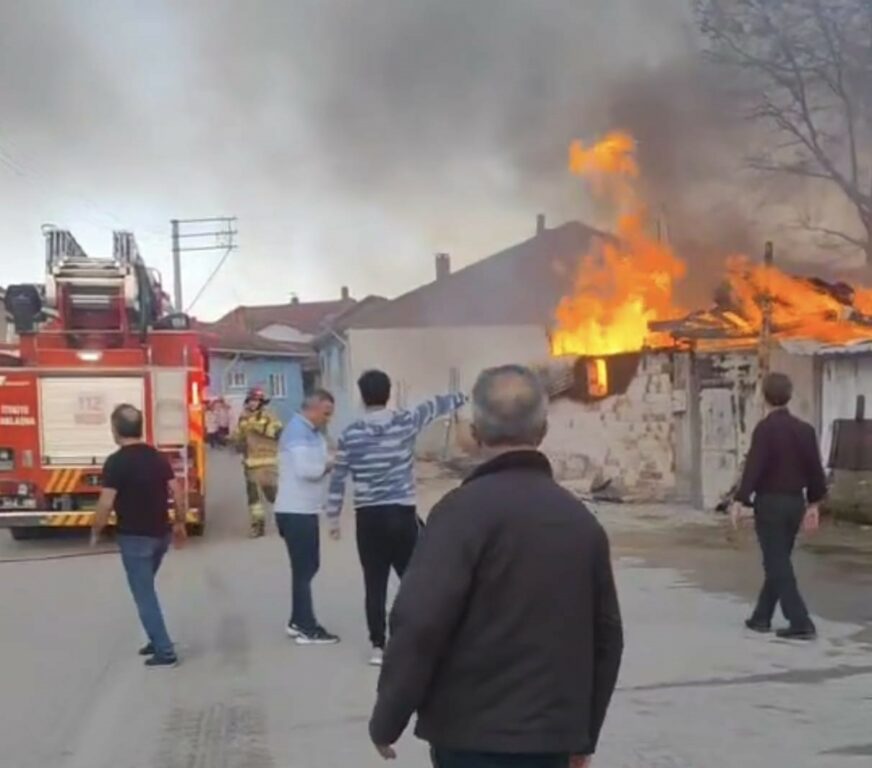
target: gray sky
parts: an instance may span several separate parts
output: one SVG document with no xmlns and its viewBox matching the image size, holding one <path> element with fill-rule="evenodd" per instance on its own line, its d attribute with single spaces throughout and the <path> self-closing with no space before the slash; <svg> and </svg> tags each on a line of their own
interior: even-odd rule
<svg viewBox="0 0 872 768">
<path fill-rule="evenodd" d="M 345 283 L 355 295 L 393 295 L 433 278 L 433 252 L 449 251 L 457 267 L 532 234 L 536 212 L 547 212 L 551 224 L 570 218 L 593 218 L 580 183 L 565 171 L 568 143 L 576 136 L 592 138 L 617 120 L 642 132 L 665 186 L 684 180 L 671 147 L 704 147 L 686 127 L 701 124 L 700 136 L 711 136 L 693 63 L 688 65 L 689 34 L 684 0 L 301 0 L 234 2 L 6 0 L 0 6 L 0 284 L 42 278 L 41 223 L 69 226 L 93 256 L 109 249 L 111 228 L 134 230 L 147 260 L 170 280 L 169 218 L 237 214 L 241 245 L 196 308 L 197 315 L 212 317 L 236 304 L 283 301 L 294 291 L 304 299 L 336 297 Z M 185 256 L 185 292 L 191 299 L 219 257 L 216 253 Z M 670 129 L 669 147 L 660 142 L 660 109 Z M 709 170 L 690 163 L 693 175 Z"/>
</svg>

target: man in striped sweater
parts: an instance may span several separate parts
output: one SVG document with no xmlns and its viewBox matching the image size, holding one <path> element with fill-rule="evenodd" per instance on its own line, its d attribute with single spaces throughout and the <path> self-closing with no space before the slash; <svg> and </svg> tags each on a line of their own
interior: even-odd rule
<svg viewBox="0 0 872 768">
<path fill-rule="evenodd" d="M 340 437 L 330 486 L 327 513 L 333 539 L 339 538 L 339 518 L 343 504 L 346 481 L 349 473 L 353 479 L 357 545 L 364 576 L 366 617 L 373 650 L 372 665 L 380 665 L 386 641 L 386 607 L 388 581 L 391 567 L 401 578 L 411 558 L 418 537 L 419 519 L 417 515 L 414 476 L 414 450 L 416 439 L 422 430 L 436 419 L 457 411 L 468 399 L 462 394 L 439 396 L 411 410 L 394 410 L 387 407 L 391 393 L 391 380 L 383 371 L 369 370 L 360 377 L 358 386 L 367 412 L 363 417 L 346 428 Z"/>
</svg>

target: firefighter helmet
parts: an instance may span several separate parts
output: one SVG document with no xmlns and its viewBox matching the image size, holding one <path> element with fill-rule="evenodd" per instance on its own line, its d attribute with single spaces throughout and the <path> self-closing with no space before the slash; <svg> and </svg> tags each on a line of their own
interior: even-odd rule
<svg viewBox="0 0 872 768">
<path fill-rule="evenodd" d="M 259 387 L 253 387 L 248 392 L 244 402 L 247 404 L 256 401 L 263 405 L 269 404 L 269 399 L 263 389 Z"/>
</svg>

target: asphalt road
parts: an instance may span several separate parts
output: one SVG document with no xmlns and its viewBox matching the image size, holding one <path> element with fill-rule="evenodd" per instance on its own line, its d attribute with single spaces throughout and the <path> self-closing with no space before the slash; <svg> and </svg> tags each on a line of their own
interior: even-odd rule
<svg viewBox="0 0 872 768">
<path fill-rule="evenodd" d="M 183 663 L 175 670 L 146 671 L 136 653 L 142 637 L 118 558 L 110 549 L 94 556 L 80 540 L 14 543 L 5 536 L 0 544 L 0 767 L 7 768 L 325 768 L 380 765 L 365 736 L 377 673 L 367 666 L 362 586 L 351 537 L 323 545 L 323 569 L 315 588 L 320 621 L 344 638 L 341 646 L 298 649 L 284 635 L 289 599 L 289 579 L 284 548 L 275 534 L 249 542 L 237 459 L 221 454 L 213 460 L 208 535 L 169 557 L 159 583 L 169 627 L 180 647 Z M 721 534 L 682 531 L 683 539 L 658 537 L 658 522 L 641 531 L 617 522 L 618 576 L 628 638 L 626 664 L 596 763 L 607 768 L 708 768 L 789 765 L 795 768 L 834 768 L 869 765 L 872 753 L 869 723 L 872 662 L 859 619 L 823 612 L 820 643 L 804 646 L 745 636 L 740 628 L 747 607 L 728 574 L 747 572 L 753 553 L 710 544 Z M 855 607 L 868 595 L 867 573 L 856 568 L 819 577 Z M 428 764 L 424 747 L 408 737 L 400 746 L 400 765 L 422 768 Z M 445 481 L 428 481 L 423 489 L 430 498 L 445 486 Z"/>
</svg>

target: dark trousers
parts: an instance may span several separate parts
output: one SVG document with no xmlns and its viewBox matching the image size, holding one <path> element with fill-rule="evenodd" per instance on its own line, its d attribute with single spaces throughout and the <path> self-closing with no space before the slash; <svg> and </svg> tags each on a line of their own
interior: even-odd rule
<svg viewBox="0 0 872 768">
<path fill-rule="evenodd" d="M 755 500 L 755 528 L 762 553 L 765 578 L 752 619 L 756 624 L 769 625 L 773 618 L 776 607 L 780 602 L 783 614 L 793 628 L 807 629 L 812 623 L 806 605 L 799 591 L 791 559 L 795 541 L 801 527 L 805 513 L 805 502 L 801 496 L 777 495 L 762 495 Z"/>
<path fill-rule="evenodd" d="M 364 507 L 357 509 L 356 522 L 357 545 L 365 583 L 365 607 L 370 640 L 374 647 L 384 648 L 386 640 L 386 607 L 388 582 L 391 568 L 402 578 L 412 556 L 417 540 L 420 524 L 415 507 L 402 505 L 390 504 Z"/>
<path fill-rule="evenodd" d="M 277 528 L 285 543 L 288 552 L 291 568 L 291 595 L 292 593 L 290 624 L 305 632 L 310 632 L 319 627 L 314 612 L 311 583 L 320 566 L 320 533 L 319 516 L 314 514 L 276 514 Z"/>
<path fill-rule="evenodd" d="M 119 534 L 117 540 L 123 565 L 143 628 L 157 655 L 163 657 L 171 657 L 175 654 L 172 642 L 168 634 L 155 586 L 155 579 L 170 543 L 170 534 L 160 538 L 147 536 Z"/>
<path fill-rule="evenodd" d="M 569 762 L 569 755 L 559 755 L 493 754 L 469 752 L 458 752 L 433 748 L 431 752 L 434 768 L 568 768 Z"/>
</svg>

